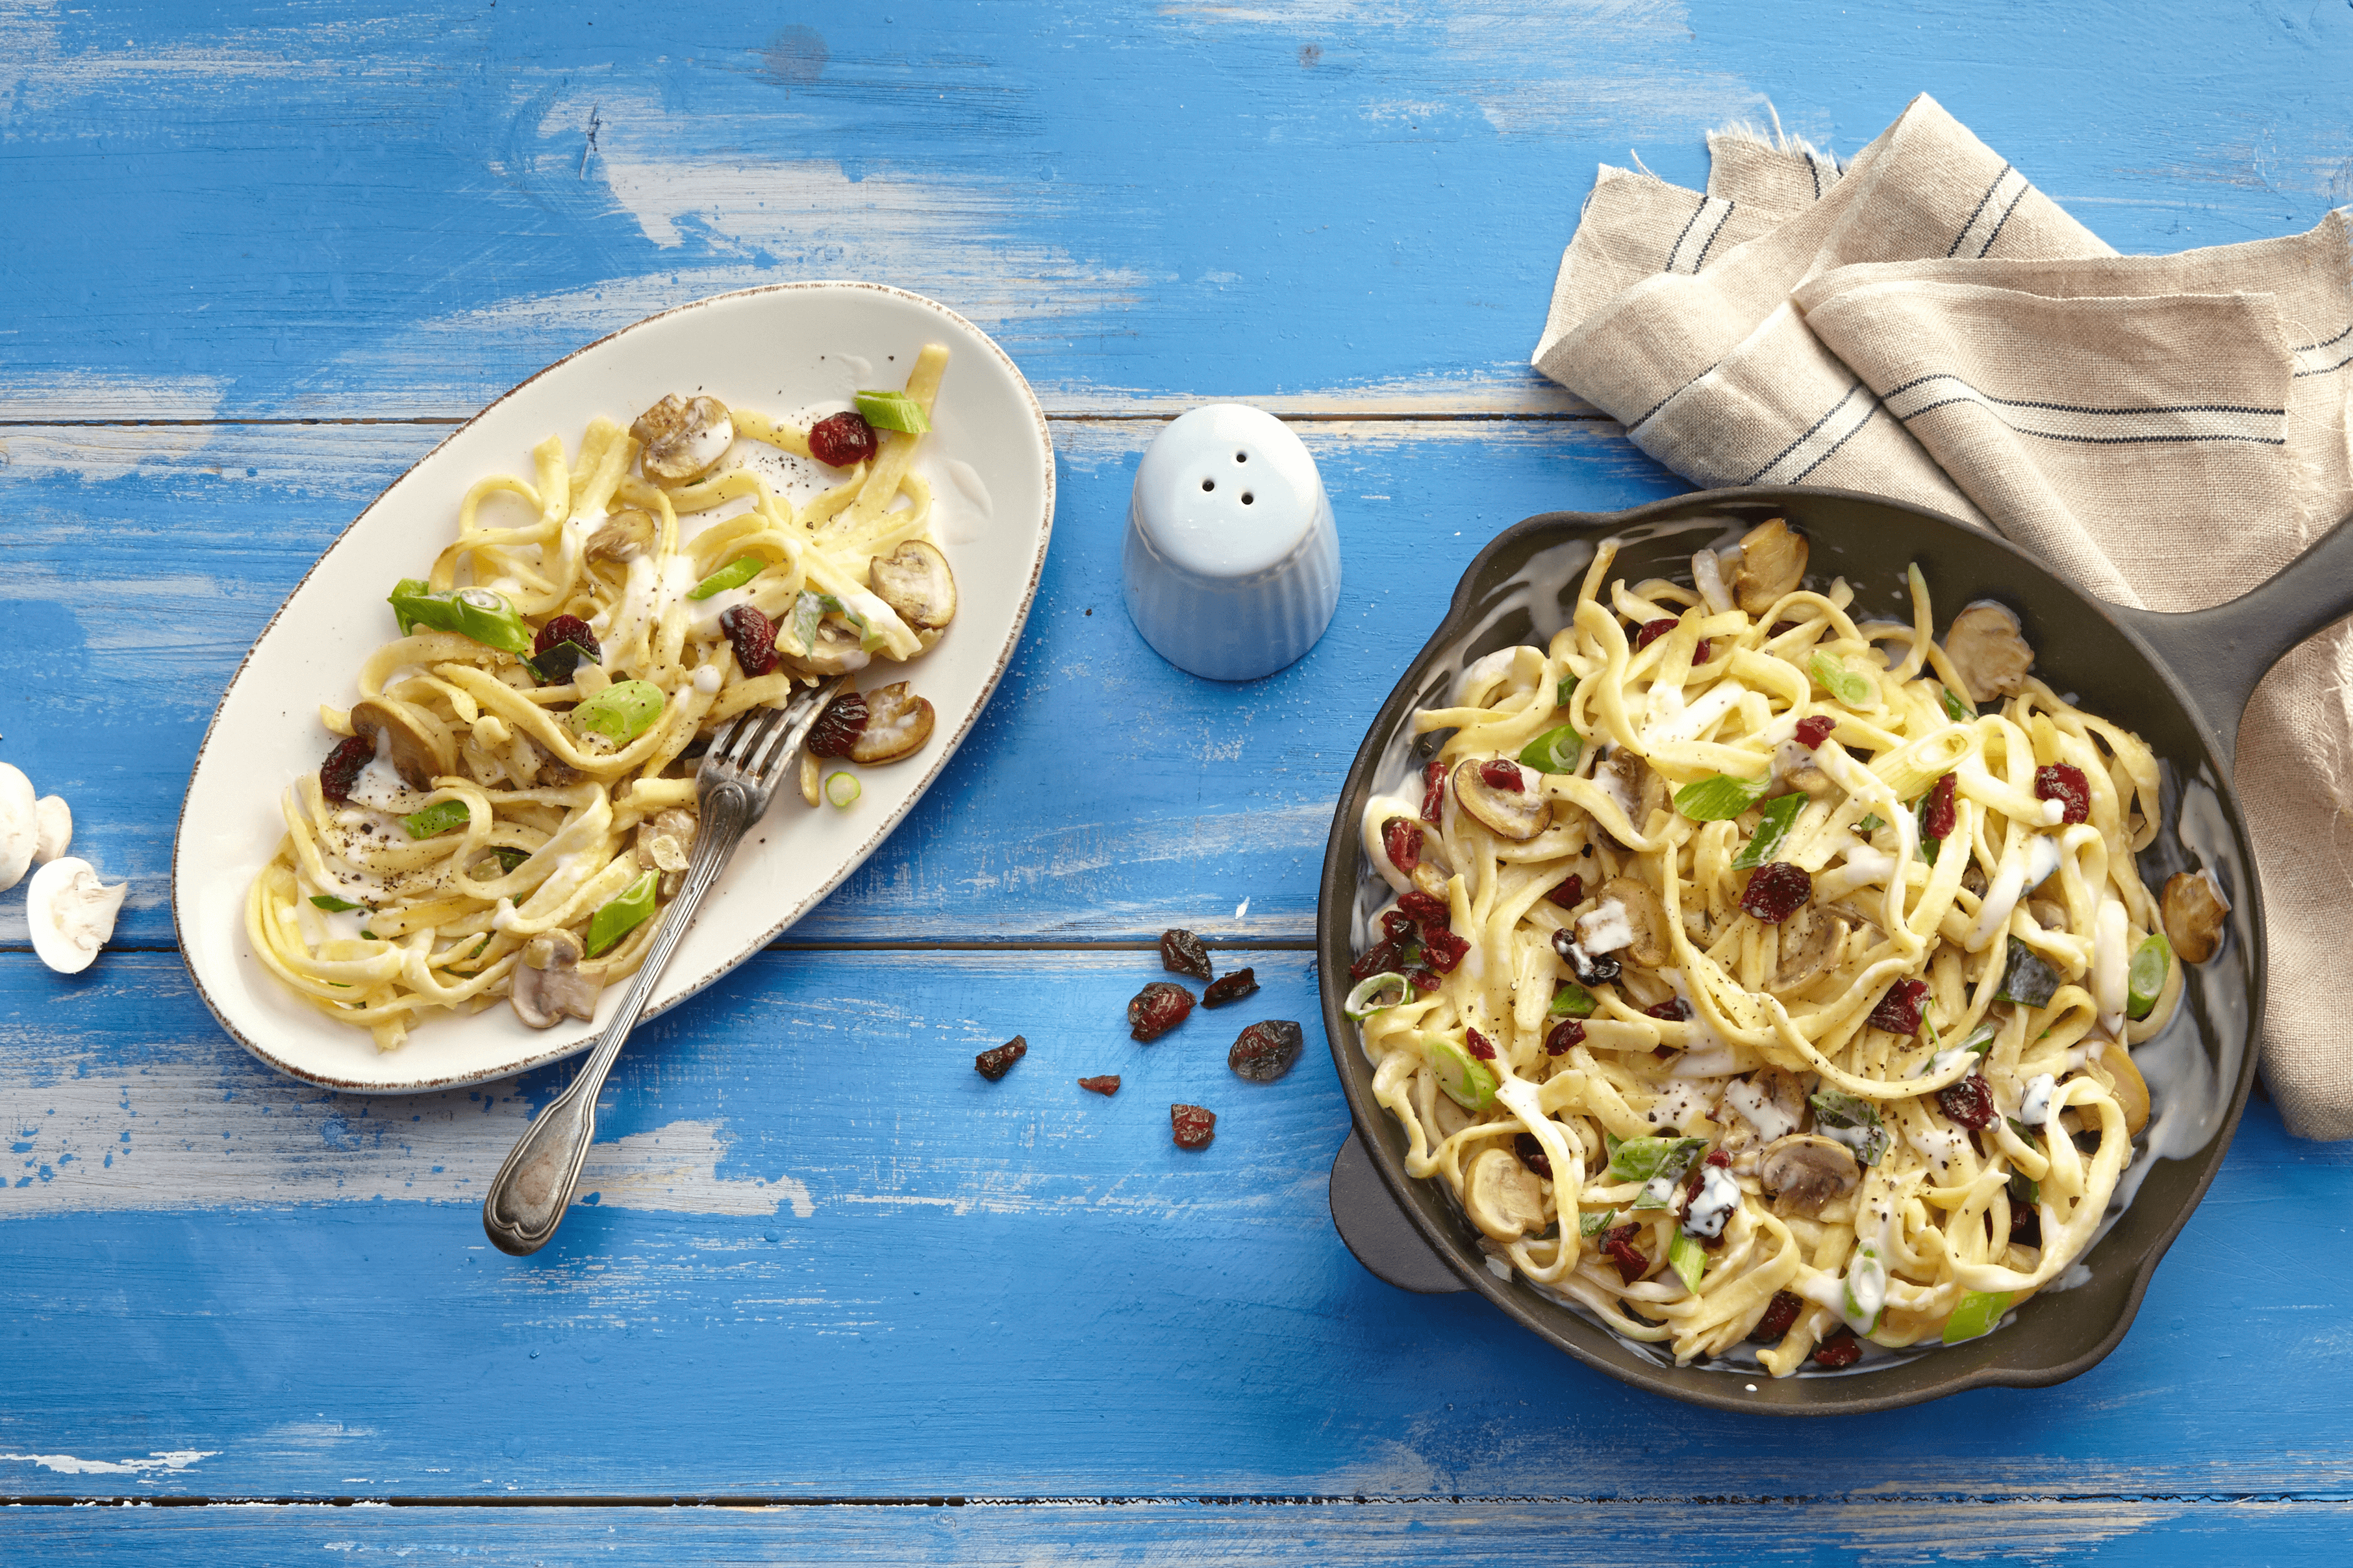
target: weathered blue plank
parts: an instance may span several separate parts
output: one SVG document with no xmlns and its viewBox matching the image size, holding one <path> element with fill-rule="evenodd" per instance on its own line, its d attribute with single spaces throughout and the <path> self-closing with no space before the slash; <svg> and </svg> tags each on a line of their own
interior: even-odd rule
<svg viewBox="0 0 2353 1568">
<path fill-rule="evenodd" d="M 679 29 L 675 6 L 638 0 L 596 10 L 327 3 L 285 11 L 180 4 L 12 8 L 0 23 L 0 126 L 12 199 L 0 228 L 11 397 L 50 408 L 396 415 L 463 413 L 578 342 L 679 300 L 784 277 L 875 276 L 938 295 L 991 330 L 1067 405 L 1114 388 L 1169 393 L 1434 392 L 1468 380 L 1516 400 L 1559 252 L 1599 160 L 1626 163 L 1630 146 L 1667 177 L 1699 183 L 1704 130 L 1778 106 L 1787 125 L 1849 155 L 1924 89 L 2124 249 L 2169 249 L 2303 228 L 2348 194 L 2340 86 L 2353 58 L 2353 16 L 2339 5 L 1920 4 L 1866 9 L 1554 0 L 1504 8 L 972 5 L 922 0 L 807 16 L 723 9 Z"/>
<path fill-rule="evenodd" d="M 2290 1142 L 2260 1103 L 2118 1352 L 2060 1389 L 1984 1392 L 1890 1415 L 1805 1427 L 1691 1410 L 1624 1389 L 1535 1342 L 1473 1297 L 1412 1298 L 1371 1279 L 1331 1231 L 1323 1176 L 1346 1118 L 1321 1040 L 1305 954 L 1254 954 L 1264 991 L 1146 1047 L 1126 1039 L 1121 1005 L 1158 966 L 1147 952 L 1084 953 L 769 953 L 670 1018 L 621 1062 L 589 1180 L 599 1198 L 528 1261 L 488 1249 L 474 1205 L 522 1117 L 562 1077 L 410 1101 L 342 1100 L 269 1075 L 217 1039 L 170 954 L 110 955 L 79 985 L 0 955 L 0 1117 L 12 1151 L 0 1199 L 0 1311 L 8 1395 L 0 1405 L 0 1489 L 11 1494 L 999 1496 L 1337 1495 L 1620 1498 L 2353 1497 L 2341 1406 L 2353 1352 L 2341 1322 L 2353 1269 L 2343 1238 L 2353 1147 Z M 1241 1023 L 1268 1016 L 1304 1020 L 1312 1053 L 1277 1086 L 1241 1084 L 1222 1059 Z M 1171 1146 L 1166 1106 L 1180 1099 L 1220 1112 L 1218 1141 L 1199 1156 Z M 970 1054 L 1018 1030 L 1031 1052 L 999 1085 L 971 1071 Z M 1110 1101 L 1077 1090 L 1075 1078 L 1109 1070 L 1127 1079 Z"/>
<path fill-rule="evenodd" d="M 1267 680 L 1228 686 L 1176 672 L 1140 641 L 1122 606 L 1119 545 L 1134 466 L 1157 421 L 1058 421 L 1060 513 L 1044 580 L 1017 660 L 950 770 L 870 865 L 791 934 L 796 942 L 1155 937 L 1171 908 L 1219 932 L 1298 939 L 1312 932 L 1314 882 L 1333 799 L 1371 711 L 1439 618 L 1460 569 L 1499 528 L 1539 510 L 1623 507 L 1683 488 L 1599 422 L 1299 424 L 1324 469 L 1342 526 L 1345 584 L 1333 628 L 1304 661 Z M 0 578 L 0 624 L 10 640 L 43 652 L 16 668 L 0 697 L 0 755 L 74 805 L 78 852 L 135 886 L 118 932 L 129 943 L 170 942 L 169 851 L 188 769 L 222 688 L 284 595 L 352 516 L 438 437 L 428 426 L 265 426 L 8 431 L 11 461 L 0 470 L 0 519 L 11 570 Z M 317 689 L 289 694 L 290 722 L 316 730 L 315 702 L 350 700 L 350 672 L 323 671 Z M 22 889 L 0 895 L 0 943 L 26 942 Z"/>
<path fill-rule="evenodd" d="M 1233 1503 L 1127 1502 L 742 1508 L 360 1508 L 20 1509 L 0 1511 L 0 1545 L 35 1564 L 111 1563 L 132 1558 L 155 1568 L 233 1563 L 256 1568 L 317 1562 L 322 1552 L 457 1558 L 489 1568 L 536 1568 L 551 1561 L 608 1563 L 953 1563 L 970 1568 L 1071 1561 L 1207 1568 L 1240 1563 L 1537 1564 L 1637 1562 L 1807 1563 L 2115 1563 L 2144 1568 L 2287 1565 L 2337 1560 L 2353 1512 L 2347 1503 L 2236 1503 L 2152 1499 L 2008 1501 L 1997 1505 L 1897 1501 L 1808 1507 L 1754 1501 L 1557 1503 L 1429 1499 L 1407 1502 Z"/>
</svg>

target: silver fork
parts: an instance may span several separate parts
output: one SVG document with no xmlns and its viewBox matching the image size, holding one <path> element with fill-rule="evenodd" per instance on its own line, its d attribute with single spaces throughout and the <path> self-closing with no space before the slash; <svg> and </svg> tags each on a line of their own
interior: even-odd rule
<svg viewBox="0 0 2353 1568">
<path fill-rule="evenodd" d="M 784 710 L 762 708 L 740 716 L 714 736 L 697 773 L 700 825 L 681 888 L 662 911 L 661 924 L 619 1005 L 572 1083 L 534 1119 L 488 1187 L 482 1219 L 490 1239 L 506 1253 L 523 1257 L 548 1242 L 563 1218 L 595 1131 L 596 1100 L 607 1073 L 646 1005 L 669 958 L 691 921 L 699 903 L 749 828 L 766 811 L 785 767 L 792 764 L 807 732 L 841 682 L 838 679 L 804 694 Z"/>
</svg>

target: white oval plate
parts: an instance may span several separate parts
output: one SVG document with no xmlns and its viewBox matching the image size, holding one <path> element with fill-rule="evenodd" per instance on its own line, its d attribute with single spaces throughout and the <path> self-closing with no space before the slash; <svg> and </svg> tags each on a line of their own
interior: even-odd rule
<svg viewBox="0 0 2353 1568">
<path fill-rule="evenodd" d="M 789 780 L 710 894 L 657 987 L 649 1011 L 659 1013 L 721 978 L 811 909 L 872 853 L 944 768 L 1007 668 L 1032 602 L 1051 531 L 1054 460 L 1045 418 L 1020 372 L 988 337 L 944 306 L 902 289 L 860 282 L 809 282 L 731 293 L 665 311 L 594 342 L 515 388 L 449 436 L 364 510 L 297 586 L 234 675 L 201 747 L 181 814 L 172 871 L 174 930 L 198 989 L 226 1030 L 267 1064 L 294 1077 L 350 1092 L 412 1093 L 494 1079 L 584 1050 L 598 1026 L 568 1020 L 548 1032 L 526 1029 L 505 1005 L 471 1016 L 427 1016 L 398 1050 L 380 1054 L 365 1031 L 338 1026 L 281 988 L 251 952 L 243 913 L 248 886 L 284 833 L 278 803 L 286 783 L 318 765 L 332 741 L 317 718 L 318 704 L 348 705 L 363 658 L 396 633 L 385 598 L 398 578 L 421 574 L 454 532 L 459 500 L 474 479 L 496 472 L 531 476 L 530 447 L 553 431 L 573 447 L 594 415 L 626 421 L 669 392 L 702 392 L 781 416 L 843 405 L 858 387 L 898 386 L 923 343 L 944 341 L 952 352 L 919 467 L 932 483 L 938 536 L 958 577 L 959 617 L 940 644 L 907 669 L 939 716 L 933 744 L 908 763 L 860 771 L 864 795 L 849 811 L 804 806 Z M 607 989 L 602 1018 L 621 993 Z"/>
</svg>

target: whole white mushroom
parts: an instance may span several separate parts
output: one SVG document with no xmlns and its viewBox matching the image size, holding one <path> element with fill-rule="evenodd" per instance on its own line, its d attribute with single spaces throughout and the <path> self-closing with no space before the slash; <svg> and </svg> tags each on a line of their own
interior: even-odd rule
<svg viewBox="0 0 2353 1568">
<path fill-rule="evenodd" d="M 47 862 L 34 874 L 26 897 L 28 922 L 36 954 L 52 969 L 66 974 L 88 968 L 112 932 L 117 915 L 128 891 L 128 882 L 103 887 L 93 867 L 79 858 L 67 857 Z"/>
<path fill-rule="evenodd" d="M 47 864 L 65 854 L 72 837 L 72 817 L 69 805 L 62 796 L 51 795 L 39 798 L 36 806 L 37 844 L 33 856 L 35 865 Z"/>
<path fill-rule="evenodd" d="M 21 879 L 31 864 L 39 844 L 37 805 L 32 784 L 25 773 L 11 764 L 0 763 L 0 891 L 12 888 Z"/>
</svg>

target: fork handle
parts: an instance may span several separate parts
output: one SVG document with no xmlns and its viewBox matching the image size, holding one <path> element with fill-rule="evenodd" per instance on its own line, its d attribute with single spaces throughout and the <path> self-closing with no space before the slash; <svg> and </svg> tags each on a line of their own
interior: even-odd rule
<svg viewBox="0 0 2353 1568">
<path fill-rule="evenodd" d="M 703 896 L 746 832 L 754 816 L 751 795 L 738 783 L 720 783 L 710 788 L 701 804 L 701 826 L 680 893 L 665 907 L 659 930 L 613 1016 L 572 1083 L 533 1120 L 489 1185 L 483 1207 L 483 1225 L 491 1242 L 511 1256 L 534 1253 L 551 1238 L 562 1220 L 595 1132 L 597 1095 L 619 1050 L 640 1016 L 672 952 L 682 938 Z"/>
</svg>

